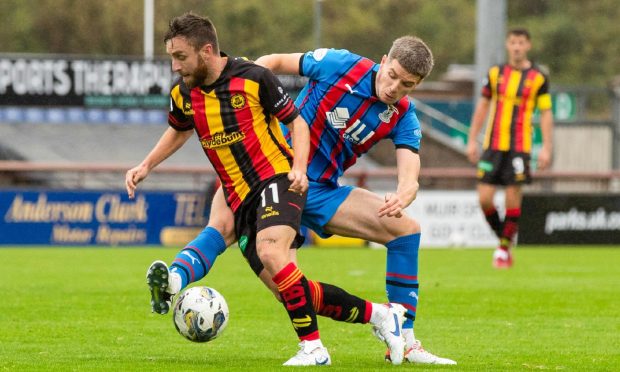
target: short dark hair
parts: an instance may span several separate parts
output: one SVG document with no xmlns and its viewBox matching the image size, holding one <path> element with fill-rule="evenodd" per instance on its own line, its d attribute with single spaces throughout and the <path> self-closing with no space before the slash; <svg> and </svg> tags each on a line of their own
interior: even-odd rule
<svg viewBox="0 0 620 372">
<path fill-rule="evenodd" d="M 512 36 L 510 35 L 519 36 L 525 36 L 527 40 L 530 40 L 530 34 L 528 30 L 526 28 L 518 27 L 519 28 L 514 28 L 509 30 L 507 34 L 507 36 Z"/>
<path fill-rule="evenodd" d="M 190 12 L 189 12 L 170 20 L 168 30 L 164 37 L 164 44 L 176 37 L 183 37 L 187 39 L 190 45 L 191 45 L 197 50 L 210 43 L 214 48 L 214 52 L 219 53 L 219 47 L 217 35 L 215 27 L 208 17 L 199 16 Z"/>
</svg>

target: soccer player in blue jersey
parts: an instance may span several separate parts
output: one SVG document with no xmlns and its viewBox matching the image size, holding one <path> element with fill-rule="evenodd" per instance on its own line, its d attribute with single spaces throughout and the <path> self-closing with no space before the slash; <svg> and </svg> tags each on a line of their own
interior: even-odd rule
<svg viewBox="0 0 620 372">
<path fill-rule="evenodd" d="M 416 199 L 420 166 L 419 152 L 421 132 L 414 105 L 408 96 L 431 71 L 434 63 L 431 51 L 421 39 L 411 36 L 404 36 L 395 40 L 388 54 L 383 57 L 380 64 L 345 50 L 321 49 L 305 53 L 274 54 L 261 57 L 255 62 L 281 74 L 299 74 L 310 78 L 295 102 L 302 116 L 309 125 L 311 144 L 307 174 L 310 182 L 307 201 L 302 216 L 302 223 L 324 237 L 334 234 L 363 239 L 387 246 L 386 288 L 389 301 L 402 304 L 407 309 L 403 332 L 405 343 L 405 359 L 412 363 L 435 364 L 457 364 L 452 360 L 436 356 L 425 350 L 414 336 L 413 327 L 418 299 L 418 253 L 420 242 L 420 224 L 402 211 Z M 236 240 L 232 213 L 225 203 L 224 194 L 220 188 L 214 197 L 209 224 L 201 234 L 186 247 L 187 251 L 200 251 L 197 265 L 185 260 L 181 252 L 171 266 L 170 289 L 172 293 L 205 276 L 216 258 L 225 248 Z M 376 143 L 387 137 L 395 144 L 399 184 L 394 192 L 381 196 L 362 188 L 338 185 L 339 177 Z M 275 293 L 274 284 L 264 270 L 259 276 Z M 296 259 L 296 249 L 290 249 L 291 259 Z"/>
</svg>

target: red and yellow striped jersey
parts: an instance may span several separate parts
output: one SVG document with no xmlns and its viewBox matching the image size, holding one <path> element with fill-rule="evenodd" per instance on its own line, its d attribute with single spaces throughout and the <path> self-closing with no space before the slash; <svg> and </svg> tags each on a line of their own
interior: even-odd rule
<svg viewBox="0 0 620 372">
<path fill-rule="evenodd" d="M 282 134 L 278 121 L 288 124 L 298 116 L 298 111 L 293 102 L 278 80 L 269 70 L 241 58 L 229 57 L 227 63 L 218 80 L 209 86 L 201 86 L 189 89 L 180 78 L 173 85 L 170 92 L 171 104 L 168 120 L 169 125 L 175 129 L 181 131 L 194 129 L 197 133 L 203 149 L 221 180 L 228 204 L 235 212 L 256 185 L 277 174 L 288 173 L 291 169 L 293 152 Z"/>
<path fill-rule="evenodd" d="M 532 120 L 534 109 L 544 110 L 551 109 L 551 98 L 549 92 L 549 79 L 534 65 L 522 71 L 507 64 L 494 66 L 489 69 L 487 79 L 482 90 L 482 95 L 491 99 L 491 107 L 488 120 L 483 148 L 501 151 L 507 151 L 511 150 L 524 153 L 531 153 L 533 131 L 532 126 Z"/>
</svg>

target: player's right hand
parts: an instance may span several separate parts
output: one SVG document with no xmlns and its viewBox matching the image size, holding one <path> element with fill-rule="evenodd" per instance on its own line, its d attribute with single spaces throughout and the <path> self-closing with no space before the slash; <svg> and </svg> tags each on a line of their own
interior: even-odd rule
<svg viewBox="0 0 620 372">
<path fill-rule="evenodd" d="M 384 217 L 382 216 L 401 218 L 402 216 L 402 212 L 404 209 L 404 203 L 400 197 L 397 193 L 386 193 L 384 199 L 385 203 L 380 208 L 378 212 L 378 217 Z"/>
<path fill-rule="evenodd" d="M 302 193 L 307 191 L 309 185 L 306 173 L 302 171 L 293 169 L 288 173 L 288 179 L 292 182 L 289 188 L 295 192 Z"/>
<path fill-rule="evenodd" d="M 129 198 L 133 199 L 135 195 L 135 189 L 137 188 L 137 184 L 146 178 L 149 172 L 147 168 L 141 165 L 139 165 L 127 171 L 126 174 L 125 181 L 127 193 Z"/>
</svg>

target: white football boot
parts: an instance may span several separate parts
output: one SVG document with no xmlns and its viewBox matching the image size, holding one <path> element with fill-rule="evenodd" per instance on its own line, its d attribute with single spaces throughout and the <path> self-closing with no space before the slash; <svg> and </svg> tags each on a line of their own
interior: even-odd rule
<svg viewBox="0 0 620 372">
<path fill-rule="evenodd" d="M 390 303 L 382 306 L 387 306 L 387 313 L 384 314 L 381 320 L 373 324 L 373 332 L 378 339 L 384 342 L 387 346 L 391 356 L 391 360 L 392 364 L 398 365 L 402 363 L 405 346 L 405 342 L 402 333 L 402 325 L 405 319 L 406 308 L 400 304 Z"/>
<path fill-rule="evenodd" d="M 498 248 L 494 250 L 493 259 L 493 267 L 500 269 L 510 269 L 513 265 L 513 257 L 511 251 L 504 249 Z"/>
<path fill-rule="evenodd" d="M 415 340 L 412 346 L 408 347 L 405 353 L 405 358 L 409 363 L 425 364 L 448 365 L 457 365 L 456 361 L 446 358 L 439 357 L 425 350 L 422 346 L 420 340 Z"/>
<path fill-rule="evenodd" d="M 331 358 L 326 348 L 322 344 L 320 340 L 315 340 L 313 341 L 303 341 L 299 343 L 300 349 L 296 355 L 283 364 L 285 366 L 312 366 L 331 365 Z"/>
</svg>

